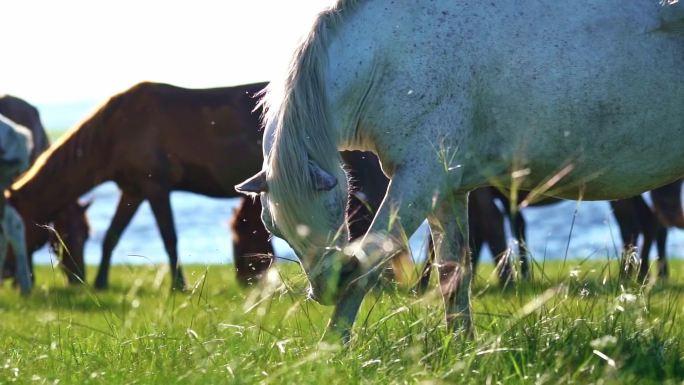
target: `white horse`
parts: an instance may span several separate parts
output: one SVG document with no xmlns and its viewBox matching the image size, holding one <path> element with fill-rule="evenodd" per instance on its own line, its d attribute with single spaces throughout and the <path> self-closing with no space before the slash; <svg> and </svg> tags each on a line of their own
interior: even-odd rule
<svg viewBox="0 0 684 385">
<path fill-rule="evenodd" d="M 7 204 L 3 194 L 0 198 L 0 274 L 2 270 L 9 245 L 14 253 L 17 265 L 16 272 L 16 279 L 23 295 L 27 295 L 31 292 L 32 282 L 26 248 L 24 225 L 21 217 L 15 209 Z M 30 130 L 13 122 L 4 116 L 0 114 L 0 191 L 8 187 L 16 176 L 27 169 L 32 145 L 32 136 Z"/>
<path fill-rule="evenodd" d="M 311 283 L 313 296 L 323 302 L 337 305 L 329 328 L 346 336 L 380 263 L 402 248 L 405 239 L 427 217 L 434 238 L 447 319 L 454 330 L 471 330 L 470 293 L 471 271 L 467 248 L 467 193 L 480 186 L 495 185 L 514 190 L 519 188 L 559 198 L 596 200 L 626 198 L 684 177 L 684 7 L 672 1 L 647 0 L 499 1 L 407 0 L 342 0 L 322 14 L 295 53 L 282 87 L 272 86 L 265 98 L 267 108 L 263 171 L 236 187 L 240 192 L 260 193 L 263 206 L 262 220 L 270 231 L 286 239 L 297 253 Z M 391 181 L 385 199 L 362 243 L 349 247 L 344 220 L 348 183 L 337 151 L 350 149 L 375 151 Z"/>
</svg>

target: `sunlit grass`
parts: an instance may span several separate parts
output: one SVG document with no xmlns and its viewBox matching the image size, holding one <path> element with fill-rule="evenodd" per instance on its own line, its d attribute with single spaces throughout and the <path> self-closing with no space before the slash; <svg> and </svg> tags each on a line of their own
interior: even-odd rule
<svg viewBox="0 0 684 385">
<path fill-rule="evenodd" d="M 0 382 L 81 384 L 86 383 L 194 383 L 203 384 L 226 383 L 547 383 L 679 383 L 684 377 L 684 333 L 680 317 L 683 308 L 682 263 L 672 263 L 672 278 L 668 283 L 643 286 L 616 282 L 616 263 L 595 262 L 546 263 L 542 272 L 537 265 L 533 282 L 502 291 L 487 266 L 483 265 L 472 291 L 477 335 L 473 340 L 452 339 L 445 326 L 440 296 L 433 291 L 419 299 L 388 284 L 367 297 L 349 348 L 318 343 L 331 309 L 304 299 L 305 279 L 294 265 L 284 265 L 259 289 L 243 290 L 236 284 L 232 268 L 224 266 L 189 266 L 186 273 L 194 288 L 186 293 L 170 294 L 167 272 L 157 267 L 114 267 L 109 292 L 97 292 L 88 287 L 66 288 L 61 273 L 45 266 L 37 270 L 37 287 L 29 299 L 23 299 L 6 283 L 0 292 Z"/>
</svg>

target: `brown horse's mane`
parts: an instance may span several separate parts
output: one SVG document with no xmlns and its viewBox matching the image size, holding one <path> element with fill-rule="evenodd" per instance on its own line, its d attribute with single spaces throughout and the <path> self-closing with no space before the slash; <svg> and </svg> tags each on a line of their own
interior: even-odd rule
<svg viewBox="0 0 684 385">
<path fill-rule="evenodd" d="M 100 128 L 109 126 L 103 123 L 109 120 L 125 100 L 126 92 L 112 97 L 97 109 L 93 114 L 73 127 L 37 158 L 33 165 L 18 179 L 12 185 L 9 190 L 9 198 L 13 201 L 27 199 L 31 201 L 44 219 L 50 219 L 55 213 L 69 202 L 74 200 L 98 183 L 90 171 L 102 164 L 107 159 L 99 144 L 109 134 Z M 69 174 L 65 174 L 65 170 L 73 170 L 77 176 L 73 177 Z M 58 175 L 66 175 L 65 179 L 58 179 Z"/>
</svg>

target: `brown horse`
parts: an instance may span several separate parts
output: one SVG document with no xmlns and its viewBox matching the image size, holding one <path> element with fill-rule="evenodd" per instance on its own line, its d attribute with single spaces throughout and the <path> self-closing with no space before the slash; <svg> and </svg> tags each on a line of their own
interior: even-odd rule
<svg viewBox="0 0 684 385">
<path fill-rule="evenodd" d="M 169 257 L 174 288 L 185 288 L 185 280 L 178 261 L 176 245 L 177 239 L 169 197 L 171 190 L 183 190 L 214 197 L 238 197 L 232 186 L 259 168 L 262 161 L 258 113 L 252 113 L 257 103 L 253 96 L 267 84 L 261 83 L 234 87 L 207 89 L 187 89 L 159 83 L 141 83 L 124 92 L 113 97 L 82 123 L 73 129 L 48 150 L 24 176 L 11 187 L 11 199 L 27 221 L 42 223 L 53 219 L 55 214 L 67 204 L 100 183 L 110 180 L 116 182 L 122 191 L 117 210 L 105 237 L 102 261 L 95 283 L 96 288 L 106 288 L 112 250 L 142 201 L 149 200 Z M 54 183 L 60 178 L 68 179 L 68 183 Z"/>
<path fill-rule="evenodd" d="M 88 226 L 85 211 L 86 207 L 82 207 L 74 200 L 67 204 L 51 218 L 55 220 L 54 225 L 57 233 L 61 236 L 71 252 L 62 254 L 61 266 L 67 274 L 70 282 L 74 283 L 82 281 L 84 277 L 83 248 L 88 232 Z M 29 103 L 17 97 L 9 95 L 0 96 L 0 114 L 28 128 L 31 132 L 34 146 L 30 155 L 30 162 L 34 163 L 38 156 L 48 148 L 49 140 L 46 132 L 42 124 L 38 110 Z M 42 222 L 35 222 L 24 216 L 24 220 L 27 236 L 27 251 L 30 257 L 33 251 L 40 247 L 50 240 L 53 245 L 59 243 L 42 227 L 38 227 L 39 224 L 48 224 L 49 220 Z M 13 256 L 10 252 L 6 270 L 10 275 L 15 269 Z"/>
</svg>

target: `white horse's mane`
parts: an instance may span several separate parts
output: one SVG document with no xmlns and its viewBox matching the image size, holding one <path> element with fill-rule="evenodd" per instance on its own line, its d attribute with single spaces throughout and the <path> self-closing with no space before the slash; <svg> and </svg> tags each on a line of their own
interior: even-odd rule
<svg viewBox="0 0 684 385">
<path fill-rule="evenodd" d="M 324 82 L 324 72 L 327 61 L 327 49 L 330 38 L 360 0 L 340 0 L 319 14 L 308 34 L 296 49 L 292 58 L 284 81 L 271 83 L 267 89 L 261 103 L 265 111 L 264 120 L 265 126 L 275 125 L 273 144 L 268 154 L 267 178 L 269 185 L 269 205 L 272 213 L 277 213 L 278 227 L 289 242 L 300 240 L 302 236 L 292 232 L 301 224 L 306 223 L 325 229 L 330 227 L 326 224 L 316 225 L 316 220 L 323 220 L 317 213 L 321 209 L 312 203 L 313 193 L 311 176 L 307 169 L 310 160 L 331 174 L 338 175 L 340 168 L 340 159 L 335 141 L 336 135 L 329 129 Z M 301 239 L 305 243 L 327 241 L 322 239 Z M 288 203 L 279 205 L 279 201 Z"/>
</svg>

